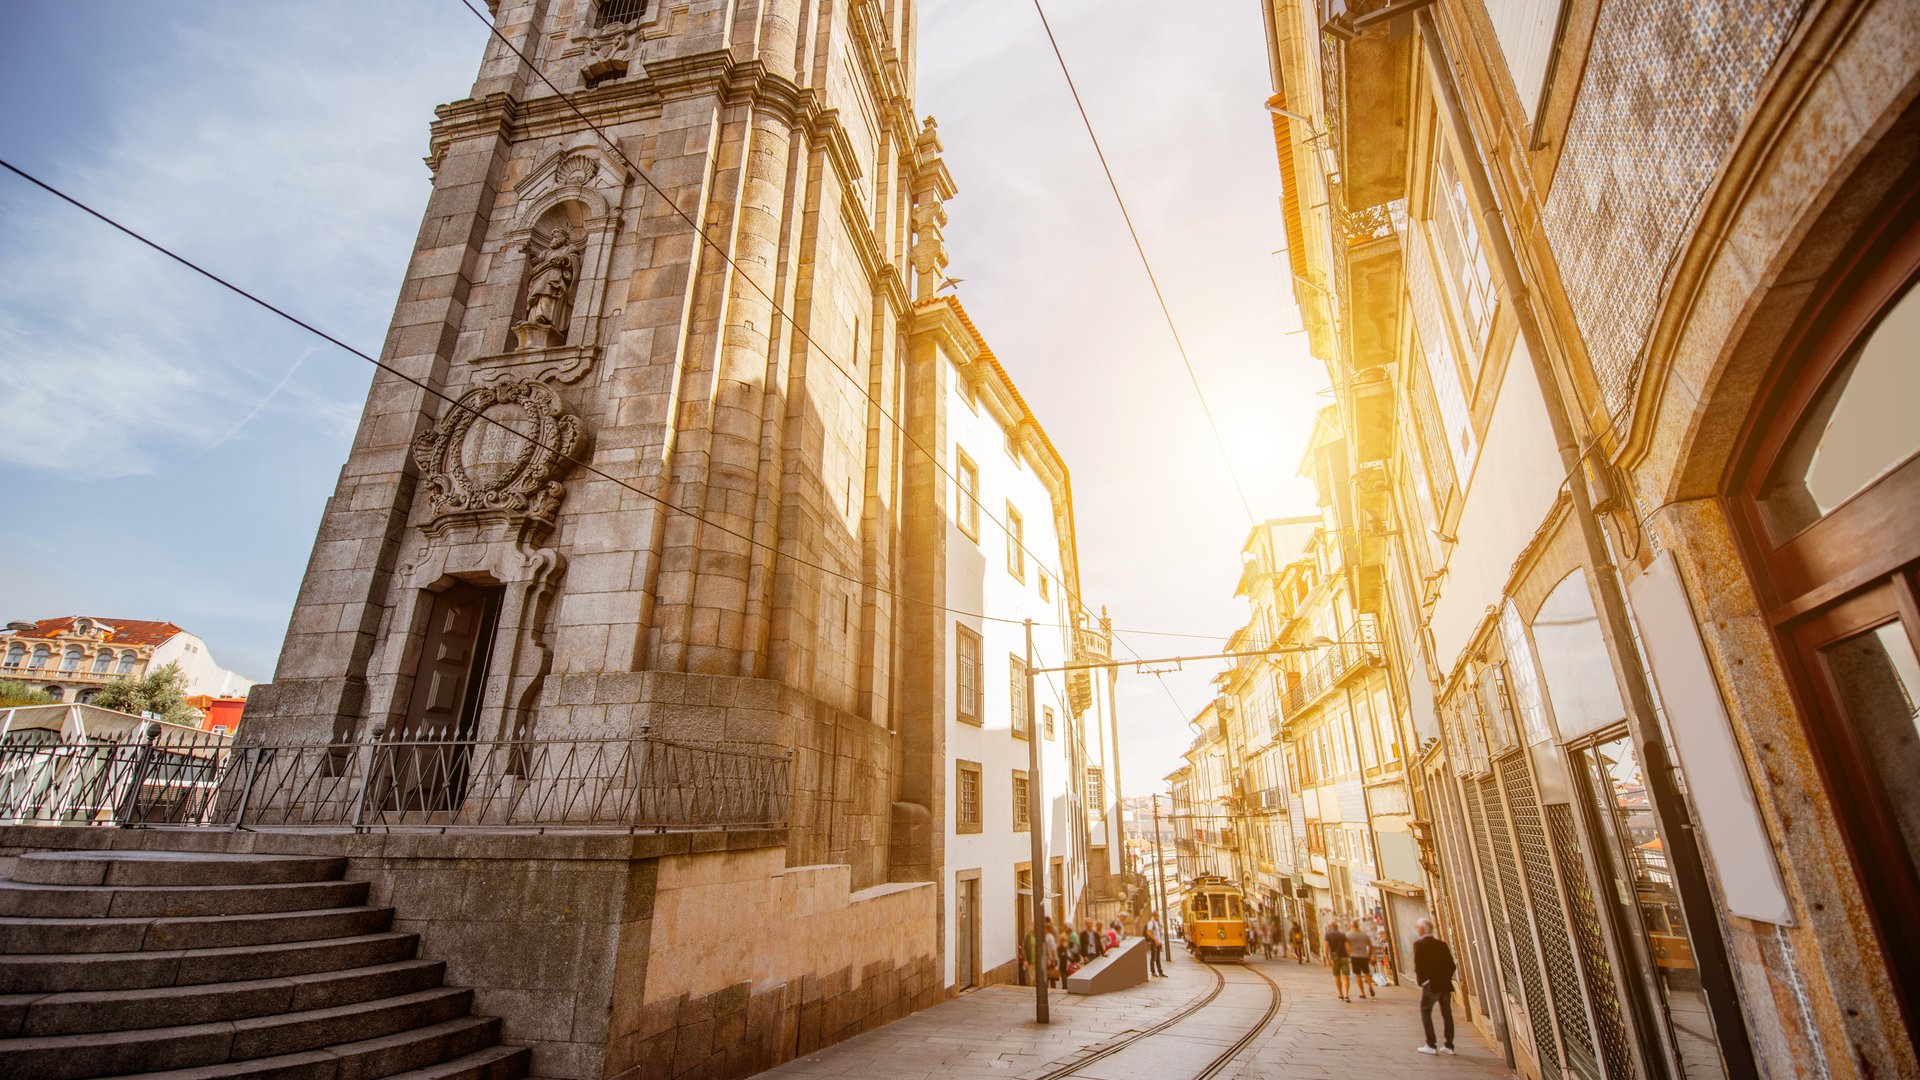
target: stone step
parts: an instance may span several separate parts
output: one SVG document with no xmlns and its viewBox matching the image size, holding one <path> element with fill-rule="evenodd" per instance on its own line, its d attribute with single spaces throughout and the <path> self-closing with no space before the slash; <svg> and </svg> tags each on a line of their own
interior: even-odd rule
<svg viewBox="0 0 1920 1080">
<path fill-rule="evenodd" d="M 420 1039 L 432 1037 L 416 1030 L 470 1017 L 471 991 L 441 988 L 367 1002 L 232 1021 L 98 1033 L 27 1037 L 0 1041 L 0 1076 L 34 1077 L 38 1080 L 76 1080 L 146 1071 L 189 1069 L 299 1054 L 331 1047 L 337 1056 L 342 1043 L 370 1043 L 360 1053 L 378 1065 L 356 1075 L 372 1078 L 423 1067 L 459 1054 L 419 1049 Z M 346 1073 L 337 1070 L 333 1080 L 346 1080 Z M 234 1075 L 269 1075 L 244 1070 Z"/>
<path fill-rule="evenodd" d="M 201 949 L 340 938 L 387 931 L 393 918 L 391 908 L 347 907 L 312 911 L 173 918 L 75 919 L 0 917 L 0 953 L 106 953 L 146 950 Z"/>
<path fill-rule="evenodd" d="M 19 857 L 11 877 L 14 881 L 32 884 L 65 885 L 158 886 L 264 885 L 339 879 L 345 870 L 344 857 L 258 855 L 145 851 L 32 852 Z"/>
<path fill-rule="evenodd" d="M 531 1056 L 530 1047 L 497 1045 L 480 1051 L 438 1064 L 390 1076 L 386 1080 L 522 1080 L 527 1074 Z"/>
<path fill-rule="evenodd" d="M 0 996 L 0 1037 L 32 1037 L 198 1024 L 328 1008 L 405 995 L 440 987 L 444 966 L 439 962 L 408 960 L 395 963 L 282 978 L 164 988 Z"/>
<path fill-rule="evenodd" d="M 369 883 L 329 880 L 266 884 L 199 886 L 82 886 L 0 881 L 0 917 L 68 918 L 171 917 L 267 913 L 349 907 L 365 904 Z"/>
<path fill-rule="evenodd" d="M 496 1047 L 500 1021 L 490 1017 L 464 1017 L 392 1035 L 284 1055 L 159 1072 L 137 1073 L 141 1080 L 364 1080 L 413 1074 L 469 1061 L 468 1068 L 501 1052 L 520 1068 L 516 1073 L 474 1073 L 475 1080 L 520 1080 L 530 1051 L 524 1047 Z"/>
<path fill-rule="evenodd" d="M 210 949 L 59 954 L 0 955 L 0 994 L 52 993 L 170 987 L 287 977 L 371 966 L 414 958 L 419 936 L 411 933 L 387 932 L 330 939 Z"/>
</svg>

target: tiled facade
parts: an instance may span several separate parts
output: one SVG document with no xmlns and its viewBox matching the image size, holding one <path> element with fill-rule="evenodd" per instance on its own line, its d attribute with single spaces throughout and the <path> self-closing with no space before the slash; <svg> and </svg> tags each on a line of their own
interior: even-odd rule
<svg viewBox="0 0 1920 1080">
<path fill-rule="evenodd" d="M 1626 411 L 1640 372 L 1641 350 L 1663 295 L 1666 276 L 1697 222 L 1702 200 L 1743 128 L 1764 82 L 1807 5 L 1807 0 L 1623 0 L 1602 4 L 1587 64 L 1545 208 L 1545 227 L 1611 415 Z"/>
<path fill-rule="evenodd" d="M 1869 1077 L 1917 1072 L 1908 862 L 1914 761 L 1888 742 L 1863 757 L 1846 744 L 1878 723 L 1909 731 L 1914 693 L 1860 700 L 1920 637 L 1909 613 L 1863 614 L 1900 591 L 1920 564 L 1920 457 L 1897 438 L 1881 464 L 1784 531 L 1767 525 L 1773 502 L 1814 470 L 1782 448 L 1818 444 L 1816 460 L 1902 419 L 1834 421 L 1816 407 L 1876 361 L 1904 372 L 1920 244 L 1920 8 L 1896 2 L 1568 3 L 1547 44 L 1516 31 L 1532 13 L 1505 0 L 1444 0 L 1386 23 L 1355 24 L 1376 6 L 1271 2 L 1276 88 L 1291 116 L 1277 122 L 1290 235 L 1315 222 L 1317 170 L 1330 164 L 1393 216 L 1397 249 L 1291 244 L 1296 282 L 1344 281 L 1334 300 L 1296 289 L 1352 446 L 1354 500 L 1335 514 L 1356 555 L 1361 610 L 1380 615 L 1389 664 L 1404 676 L 1398 723 L 1415 748 L 1414 819 L 1426 898 L 1460 958 L 1471 1021 L 1529 1077 Z M 1464 205 L 1485 266 L 1447 249 L 1441 219 L 1448 201 Z M 1392 356 L 1363 355 L 1342 338 L 1400 319 Z M 1879 666 L 1839 671 L 1834 650 L 1871 648 Z M 1322 155 L 1315 132 L 1338 116 L 1344 140 Z M 1410 85 L 1404 103 L 1352 87 Z"/>
</svg>

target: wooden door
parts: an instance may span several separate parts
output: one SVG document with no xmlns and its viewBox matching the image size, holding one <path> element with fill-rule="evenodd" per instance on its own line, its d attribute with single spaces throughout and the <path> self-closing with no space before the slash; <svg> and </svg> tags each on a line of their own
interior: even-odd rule
<svg viewBox="0 0 1920 1080">
<path fill-rule="evenodd" d="M 470 739 L 478 718 L 479 693 L 484 677 L 485 663 L 502 590 L 496 586 L 482 586 L 461 582 L 433 596 L 425 640 L 422 646 L 409 705 L 402 727 L 403 739 Z"/>
<path fill-rule="evenodd" d="M 1907 567 L 1870 589 L 1802 620 L 1792 630 L 1793 658 L 1814 714 L 1811 733 L 1830 788 L 1847 796 L 1835 799 L 1888 958 L 1890 970 L 1913 1024 L 1913 1004 L 1920 999 L 1920 709 L 1920 604 L 1916 604 L 1915 567 Z"/>
<path fill-rule="evenodd" d="M 375 804 L 385 812 L 428 814 L 456 811 L 464 798 L 491 645 L 503 588 L 460 582 L 433 597 L 407 712 L 375 767 L 382 781 L 377 788 L 384 796 Z"/>
<path fill-rule="evenodd" d="M 1920 190 L 1920 183 L 1897 190 L 1856 249 L 1825 282 L 1755 409 L 1741 456 L 1734 462 L 1730 504 L 1760 599 L 1779 643 L 1812 751 L 1845 838 L 1910 1034 L 1920 1044 L 1920 850 L 1920 731 L 1916 731 L 1916 701 L 1920 701 L 1920 606 L 1915 602 L 1920 553 L 1920 367 L 1914 360 L 1914 342 L 1920 339 Z"/>
<path fill-rule="evenodd" d="M 978 893 L 979 883 L 977 878 L 957 880 L 956 887 L 955 952 L 955 986 L 959 989 L 971 988 L 979 983 L 978 959 L 979 927 Z"/>
</svg>

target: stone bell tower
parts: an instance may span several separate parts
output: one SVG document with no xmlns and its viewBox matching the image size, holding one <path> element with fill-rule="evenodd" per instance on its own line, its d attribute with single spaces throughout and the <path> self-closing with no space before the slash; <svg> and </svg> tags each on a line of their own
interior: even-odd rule
<svg viewBox="0 0 1920 1080">
<path fill-rule="evenodd" d="M 784 744 L 796 749 L 795 835 L 806 832 L 810 784 L 821 797 L 818 861 L 861 862 L 848 849 L 883 843 L 898 661 L 893 603 L 903 445 L 891 420 L 900 393 L 921 130 L 912 113 L 913 20 L 908 0 L 493 0 L 495 27 L 470 97 L 438 108 L 427 159 L 434 187 L 381 358 L 436 393 L 382 371 L 375 377 L 353 446 L 321 524 L 273 683 L 255 691 L 246 723 L 257 741 L 312 740 L 430 732 L 482 739 L 619 737 L 645 729 L 679 738 Z M 807 766 L 812 752 L 854 759 L 852 793 Z"/>
</svg>

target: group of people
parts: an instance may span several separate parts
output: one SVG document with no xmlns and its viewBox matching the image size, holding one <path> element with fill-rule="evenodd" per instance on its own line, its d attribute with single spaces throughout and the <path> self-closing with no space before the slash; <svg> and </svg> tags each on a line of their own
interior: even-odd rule
<svg viewBox="0 0 1920 1080">
<path fill-rule="evenodd" d="M 1417 937 L 1413 945 L 1414 977 L 1421 990 L 1420 1007 L 1425 1043 L 1416 1048 L 1421 1054 L 1455 1054 L 1452 1003 L 1456 965 L 1449 946 L 1435 935 L 1431 920 L 1423 918 L 1415 922 Z M 1056 930 L 1051 917 L 1046 918 L 1038 941 L 1029 933 L 1025 956 L 1030 971 L 1035 963 L 1043 963 L 1049 986 L 1064 986 L 1066 977 L 1119 945 L 1126 935 L 1118 918 L 1103 926 L 1089 918 L 1080 930 Z M 1362 920 L 1354 919 L 1344 926 L 1337 920 L 1330 920 L 1322 938 L 1324 961 L 1334 976 L 1336 992 L 1342 1002 L 1379 997 L 1374 981 L 1375 941 Z M 1274 960 L 1282 939 L 1282 921 L 1276 916 L 1264 916 L 1248 921 L 1248 951 Z M 1166 929 L 1150 911 L 1142 928 L 1149 944 L 1150 976 L 1165 977 L 1162 961 L 1167 948 Z M 1288 950 L 1299 963 L 1305 963 L 1305 936 L 1296 922 L 1285 931 Z M 1436 1006 L 1441 1016 L 1443 1040 L 1437 1042 L 1433 1014 Z"/>
<path fill-rule="evenodd" d="M 1432 920 L 1421 918 L 1415 923 L 1417 936 L 1413 945 L 1414 977 L 1421 990 L 1420 1009 L 1425 1040 L 1416 1050 L 1427 1055 L 1455 1054 L 1452 1003 L 1456 965 L 1449 946 L 1433 934 Z M 1325 962 L 1333 974 L 1337 995 L 1344 1002 L 1378 996 L 1373 979 L 1374 941 L 1360 920 L 1353 920 L 1344 931 L 1338 921 L 1331 921 L 1323 936 Z M 1432 1013 L 1436 1006 L 1442 1018 L 1444 1041 L 1437 1045 Z"/>
<path fill-rule="evenodd" d="M 1103 927 L 1097 920 L 1089 918 L 1080 930 L 1067 929 L 1057 930 L 1051 916 L 1045 919 L 1041 937 L 1044 944 L 1044 970 L 1048 985 L 1064 988 L 1066 978 L 1093 960 L 1104 956 L 1111 950 L 1118 947 L 1125 934 L 1121 921 L 1116 918 Z M 1035 961 L 1035 943 L 1033 935 L 1028 934 L 1026 957 L 1030 970 Z"/>
</svg>

